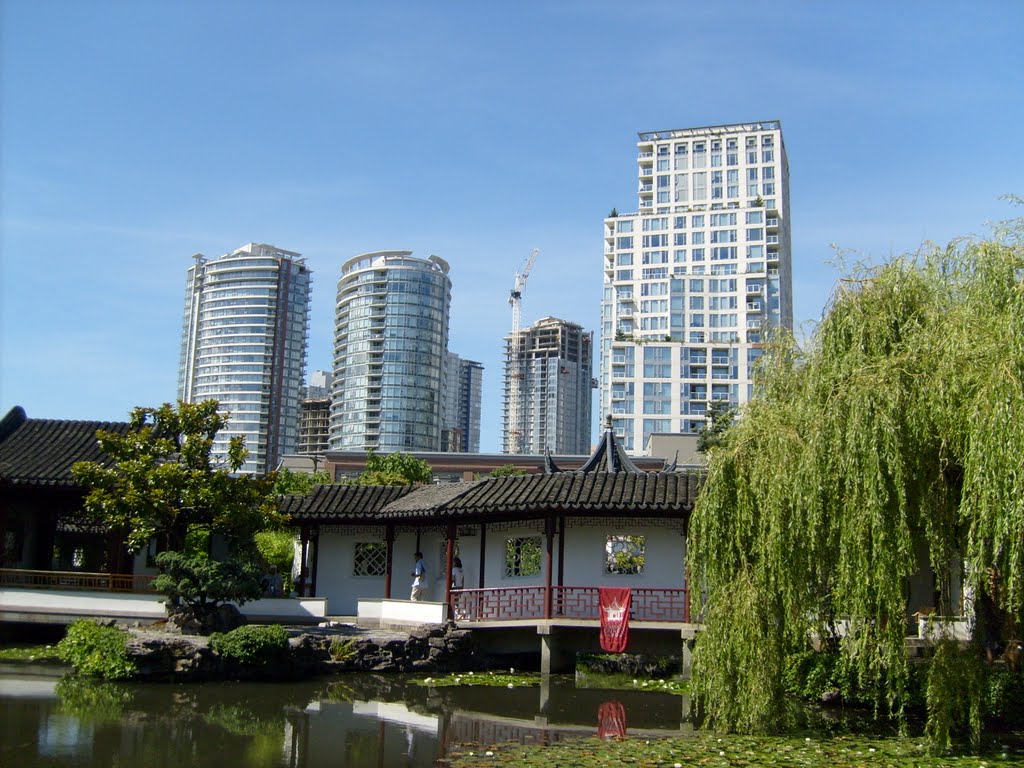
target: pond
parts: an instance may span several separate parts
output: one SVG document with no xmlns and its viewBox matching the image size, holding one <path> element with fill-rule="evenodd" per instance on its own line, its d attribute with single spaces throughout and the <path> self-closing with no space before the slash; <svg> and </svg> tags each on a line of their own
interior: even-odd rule
<svg viewBox="0 0 1024 768">
<path fill-rule="evenodd" d="M 423 687 L 409 677 L 354 674 L 291 684 L 226 683 L 181 685 L 87 683 L 60 677 L 59 669 L 0 667 L 0 766 L 134 766 L 180 768 L 184 766 L 313 768 L 319 766 L 433 766 L 457 744 L 554 742 L 578 735 L 678 736 L 692 731 L 686 719 L 688 699 L 675 694 L 626 690 L 577 689 L 571 677 L 554 677 L 539 687 Z"/>
</svg>

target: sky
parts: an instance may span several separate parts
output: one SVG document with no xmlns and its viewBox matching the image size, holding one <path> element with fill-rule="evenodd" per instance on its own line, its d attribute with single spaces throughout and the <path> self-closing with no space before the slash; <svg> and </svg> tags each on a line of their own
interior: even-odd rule
<svg viewBox="0 0 1024 768">
<path fill-rule="evenodd" d="M 1024 57 L 1020 50 L 1024 2 L 722 2 L 566 0 L 499 2 L 344 2 L 0 0 L 0 414 L 19 404 L 34 418 L 124 420 L 132 407 L 175 400 L 186 270 L 196 252 L 214 258 L 254 241 L 302 253 L 314 273 L 308 370 L 331 369 L 334 294 L 342 263 L 360 253 L 398 248 L 446 259 L 453 284 L 449 350 L 485 365 L 481 450 L 500 451 L 502 340 L 512 326 L 508 297 L 514 275 L 534 247 L 541 250 L 521 302 L 524 325 L 550 314 L 598 331 L 603 272 L 602 221 L 610 210 L 637 211 L 637 132 L 780 119 L 790 166 L 795 322 L 805 335 L 821 315 L 837 278 L 836 246 L 850 259 L 878 260 L 962 235 L 986 235 L 990 223 L 1022 214 L 1002 197 L 1024 193 Z"/>
</svg>

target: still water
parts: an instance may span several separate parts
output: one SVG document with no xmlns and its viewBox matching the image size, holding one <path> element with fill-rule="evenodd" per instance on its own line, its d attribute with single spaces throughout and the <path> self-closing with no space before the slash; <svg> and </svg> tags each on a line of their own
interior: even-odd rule
<svg viewBox="0 0 1024 768">
<path fill-rule="evenodd" d="M 229 683 L 180 685 L 82 683 L 23 668 L 0 668 L 0 768 L 50 766 L 129 766 L 133 768 L 181 768 L 185 766 L 314 768 L 321 766 L 433 766 L 453 744 L 550 741 L 581 735 L 679 735 L 690 730 L 685 721 L 687 701 L 676 695 L 615 690 L 576 689 L 571 678 L 555 678 L 540 688 L 498 688 L 476 687 L 428 688 L 416 685 L 409 678 L 355 674 L 292 684 Z"/>
</svg>

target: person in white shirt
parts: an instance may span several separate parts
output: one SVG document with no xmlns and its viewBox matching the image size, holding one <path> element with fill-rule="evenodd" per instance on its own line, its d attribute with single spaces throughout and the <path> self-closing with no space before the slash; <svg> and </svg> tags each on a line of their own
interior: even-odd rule
<svg viewBox="0 0 1024 768">
<path fill-rule="evenodd" d="M 416 563 L 413 570 L 410 575 L 413 577 L 410 600 L 415 601 L 422 600 L 427 581 L 427 573 L 422 553 L 418 551 L 414 555 Z"/>
</svg>

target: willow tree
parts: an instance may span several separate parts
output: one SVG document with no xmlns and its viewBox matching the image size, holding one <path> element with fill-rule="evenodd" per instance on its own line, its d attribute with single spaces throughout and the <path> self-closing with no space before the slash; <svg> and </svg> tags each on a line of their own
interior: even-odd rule
<svg viewBox="0 0 1024 768">
<path fill-rule="evenodd" d="M 777 338 L 760 362 L 756 396 L 710 457 L 708 477 L 690 525 L 689 566 L 706 626 L 695 651 L 693 690 L 705 722 L 721 730 L 768 731 L 784 726 L 783 672 L 787 653 L 805 648 L 814 635 L 838 649 L 866 689 L 876 691 L 879 710 L 900 718 L 908 702 L 907 585 L 925 550 L 940 593 L 938 614 L 956 611 L 952 585 L 962 581 L 966 592 L 985 597 L 1007 619 L 1000 631 L 1011 635 L 1021 623 L 1024 580 L 1024 256 L 1019 226 L 982 241 L 957 241 L 944 248 L 930 246 L 880 266 L 855 268 L 839 284 L 810 342 L 802 349 L 790 338 Z M 957 669 L 957 663 L 933 664 L 932 691 L 941 691 L 943 670 Z M 945 740 L 939 703 L 929 696 L 931 724 Z M 979 702 L 961 698 L 976 714 Z"/>
</svg>

